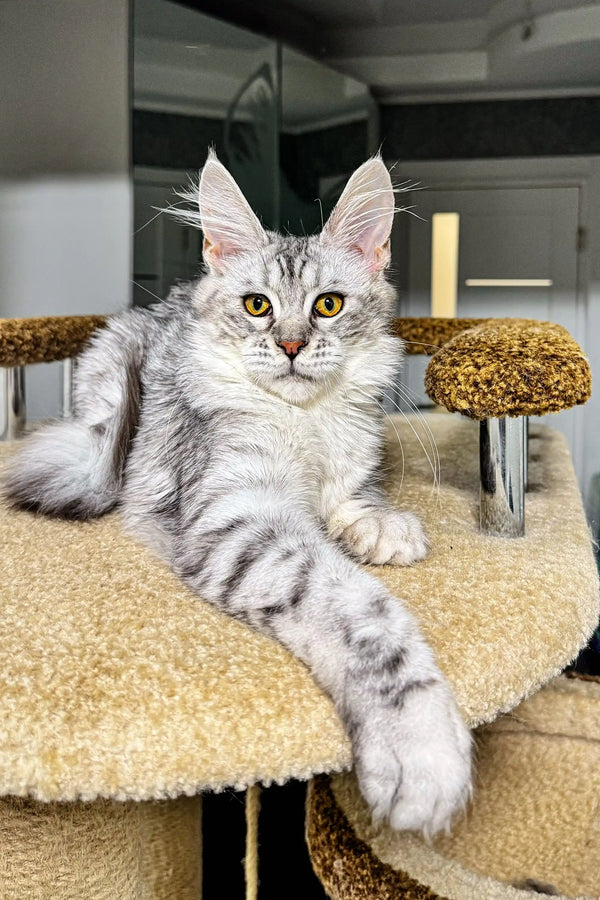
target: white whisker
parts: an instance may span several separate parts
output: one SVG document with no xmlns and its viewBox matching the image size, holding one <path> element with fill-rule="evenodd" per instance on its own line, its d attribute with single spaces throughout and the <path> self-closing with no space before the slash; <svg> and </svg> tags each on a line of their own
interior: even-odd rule
<svg viewBox="0 0 600 900">
<path fill-rule="evenodd" d="M 136 281 L 132 279 L 132 283 L 142 290 L 149 294 L 157 300 L 157 301 L 162 302 L 162 298 L 155 294 L 151 291 Z"/>
<path fill-rule="evenodd" d="M 407 414 L 394 400 L 390 395 L 383 390 L 380 395 L 401 414 L 413 432 L 431 468 L 433 479 L 432 491 L 439 494 L 441 466 L 439 452 L 432 432 L 424 417 L 414 402 L 405 394 L 403 398 L 411 408 L 425 431 L 430 447 L 429 451 Z M 389 421 L 393 423 L 379 399 L 365 391 L 364 395 L 379 405 Z M 402 394 L 403 385 L 396 385 Z"/>
<path fill-rule="evenodd" d="M 174 204 L 170 204 L 169 207 L 164 208 L 154 207 L 154 206 L 150 208 L 158 210 L 155 216 L 154 216 L 132 233 L 134 237 L 143 230 L 154 221 L 161 215 L 172 212 L 176 206 L 182 205 L 185 201 L 181 200 Z"/>
</svg>

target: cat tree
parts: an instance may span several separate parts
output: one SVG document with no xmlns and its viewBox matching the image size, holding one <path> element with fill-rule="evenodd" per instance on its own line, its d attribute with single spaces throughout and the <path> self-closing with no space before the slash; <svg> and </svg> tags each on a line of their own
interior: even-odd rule
<svg viewBox="0 0 600 900">
<path fill-rule="evenodd" d="M 0 643 L 0 880 L 1 900 L 34 896 L 43 900 L 124 898 L 197 899 L 200 889 L 200 792 L 349 770 L 351 748 L 329 699 L 318 689 L 305 667 L 283 648 L 194 597 L 167 568 L 121 530 L 117 513 L 90 523 L 63 522 L 3 509 L 0 518 L 3 566 Z M 569 741 L 585 733 L 589 754 L 572 753 L 565 742 L 564 766 L 572 759 L 589 768 L 594 761 L 599 685 L 553 680 L 585 644 L 598 619 L 598 574 L 565 439 L 546 427 L 513 425 L 520 418 L 584 403 L 590 392 L 590 370 L 580 348 L 561 327 L 521 320 L 423 320 L 396 320 L 409 352 L 435 352 L 428 370 L 427 387 L 434 400 L 467 415 L 430 415 L 427 421 L 441 458 L 442 478 L 437 491 L 421 444 L 429 439 L 396 417 L 388 427 L 386 487 L 396 502 L 421 513 L 434 550 L 416 567 L 372 569 L 414 611 L 471 727 L 498 721 L 480 736 L 483 818 L 498 837 L 503 819 L 494 819 L 496 796 L 512 795 L 514 770 L 532 758 L 518 743 L 531 733 L 554 734 L 570 715 Z M 476 878 L 488 878 L 500 898 L 506 896 L 492 846 L 479 868 L 470 859 L 477 851 L 467 826 L 459 826 L 457 848 L 429 847 L 413 836 L 385 835 L 396 855 L 383 851 L 368 827 L 349 774 L 313 783 L 307 829 L 315 868 L 333 897 L 483 898 Z M 0 364 L 7 369 L 12 390 L 9 427 L 18 433 L 23 419 L 22 365 L 71 357 L 79 351 L 102 317 L 62 318 L 0 321 Z M 475 880 L 459 895 L 441 862 L 450 857 Z M 486 788 L 486 753 L 491 774 L 506 771 L 506 791 Z M 551 762 L 555 798 L 561 797 L 559 753 Z M 592 771 L 579 793 L 600 800 Z M 515 718 L 497 718 L 524 703 Z M 470 816 L 480 816 L 478 793 Z M 480 496 L 480 456 L 484 481 Z"/>
</svg>

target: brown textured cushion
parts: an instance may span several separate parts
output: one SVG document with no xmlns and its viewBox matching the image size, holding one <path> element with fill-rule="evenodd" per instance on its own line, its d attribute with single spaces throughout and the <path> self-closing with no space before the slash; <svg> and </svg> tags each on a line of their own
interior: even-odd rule
<svg viewBox="0 0 600 900">
<path fill-rule="evenodd" d="M 386 826 L 375 827 L 352 774 L 315 780 L 307 804 L 307 833 L 313 866 L 334 900 L 369 900 L 374 897 L 425 900 L 448 898 L 452 900 L 524 900 L 533 896 L 532 887 L 544 888 L 563 898 L 597 898 L 600 893 L 600 828 L 597 811 L 600 800 L 600 684 L 597 679 L 578 679 L 561 676 L 493 725 L 482 727 L 476 735 L 477 750 L 476 791 L 467 813 L 456 821 L 451 836 L 441 835 L 428 845 L 417 834 L 394 832 Z"/>
<path fill-rule="evenodd" d="M 192 595 L 165 566 L 123 531 L 117 514 L 89 523 L 64 522 L 0 509 L 0 794 L 30 795 L 44 800 L 160 798 L 228 785 L 237 786 L 343 769 L 351 763 L 350 747 L 330 700 L 318 689 L 305 666 L 278 645 Z M 433 548 L 428 560 L 408 568 L 372 568 L 390 590 L 412 609 L 455 690 L 463 715 L 471 725 L 493 719 L 558 672 L 583 646 L 598 620 L 597 575 L 588 532 L 566 442 L 560 434 L 538 426 L 531 429 L 530 491 L 526 502 L 527 536 L 513 541 L 480 534 L 478 524 L 478 428 L 472 421 L 442 413 L 427 417 L 442 461 L 442 485 L 437 491 L 420 440 L 433 452 L 420 420 L 394 418 L 387 433 L 387 487 L 395 504 L 421 514 Z"/>
<path fill-rule="evenodd" d="M 420 354 L 431 355 L 455 336 L 466 330 L 486 323 L 489 319 L 477 318 L 404 317 L 393 319 L 392 330 L 395 335 L 403 339 L 405 352 L 410 355 Z"/>
<path fill-rule="evenodd" d="M 591 393 L 591 370 L 583 351 L 562 326 L 531 320 L 500 319 L 488 321 L 453 337 L 430 361 L 425 378 L 426 392 L 435 402 L 453 412 L 457 411 L 478 420 L 496 417 L 541 415 L 562 410 L 587 401 Z"/>
<path fill-rule="evenodd" d="M 23 319 L 0 319 L 0 367 L 12 367 L 37 363 L 57 361 L 75 356 L 81 352 L 94 331 L 105 324 L 107 317 L 98 315 L 62 316 Z"/>
</svg>

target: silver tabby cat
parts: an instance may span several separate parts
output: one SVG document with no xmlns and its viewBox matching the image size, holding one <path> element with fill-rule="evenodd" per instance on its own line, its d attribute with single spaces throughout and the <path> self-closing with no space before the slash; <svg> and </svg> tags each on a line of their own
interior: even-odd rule
<svg viewBox="0 0 600 900">
<path fill-rule="evenodd" d="M 8 476 L 5 491 L 14 505 L 55 515 L 89 519 L 118 507 L 130 532 L 153 548 L 194 592 L 259 631 L 276 638 L 309 666 L 317 682 L 329 693 L 351 739 L 359 783 L 375 817 L 387 819 L 397 829 L 420 829 L 429 835 L 445 827 L 470 794 L 471 741 L 448 686 L 409 611 L 357 563 L 408 565 L 425 557 L 428 544 L 416 516 L 393 508 L 376 485 L 384 432 L 379 397 L 394 377 L 402 346 L 388 333 L 394 293 L 385 278 L 395 198 L 387 169 L 377 157 L 355 171 L 320 236 L 291 237 L 265 231 L 227 170 L 211 153 L 201 175 L 196 218 L 204 233 L 205 276 L 175 289 L 164 304 L 122 313 L 97 335 L 79 361 L 73 420 L 49 425 L 25 442 Z"/>
</svg>

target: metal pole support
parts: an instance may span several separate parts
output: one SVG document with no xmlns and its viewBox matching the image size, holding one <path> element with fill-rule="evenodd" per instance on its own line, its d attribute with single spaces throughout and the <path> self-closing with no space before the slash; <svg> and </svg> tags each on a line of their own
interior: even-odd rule
<svg viewBox="0 0 600 900">
<path fill-rule="evenodd" d="M 486 534 L 510 537 L 524 536 L 525 526 L 524 507 L 525 485 L 526 417 L 512 417 L 486 419 L 480 423 L 480 474 L 481 478 L 480 499 L 480 520 L 481 530 Z"/>
<path fill-rule="evenodd" d="M 25 381 L 25 368 L 21 366 L 4 368 L 3 383 L 4 428 L 0 438 L 3 441 L 15 440 L 23 434 L 25 428 L 26 416 Z"/>
<path fill-rule="evenodd" d="M 76 363 L 76 359 L 67 358 L 62 361 L 61 370 L 61 414 L 62 418 L 70 418 L 73 413 L 73 392 Z"/>
</svg>

